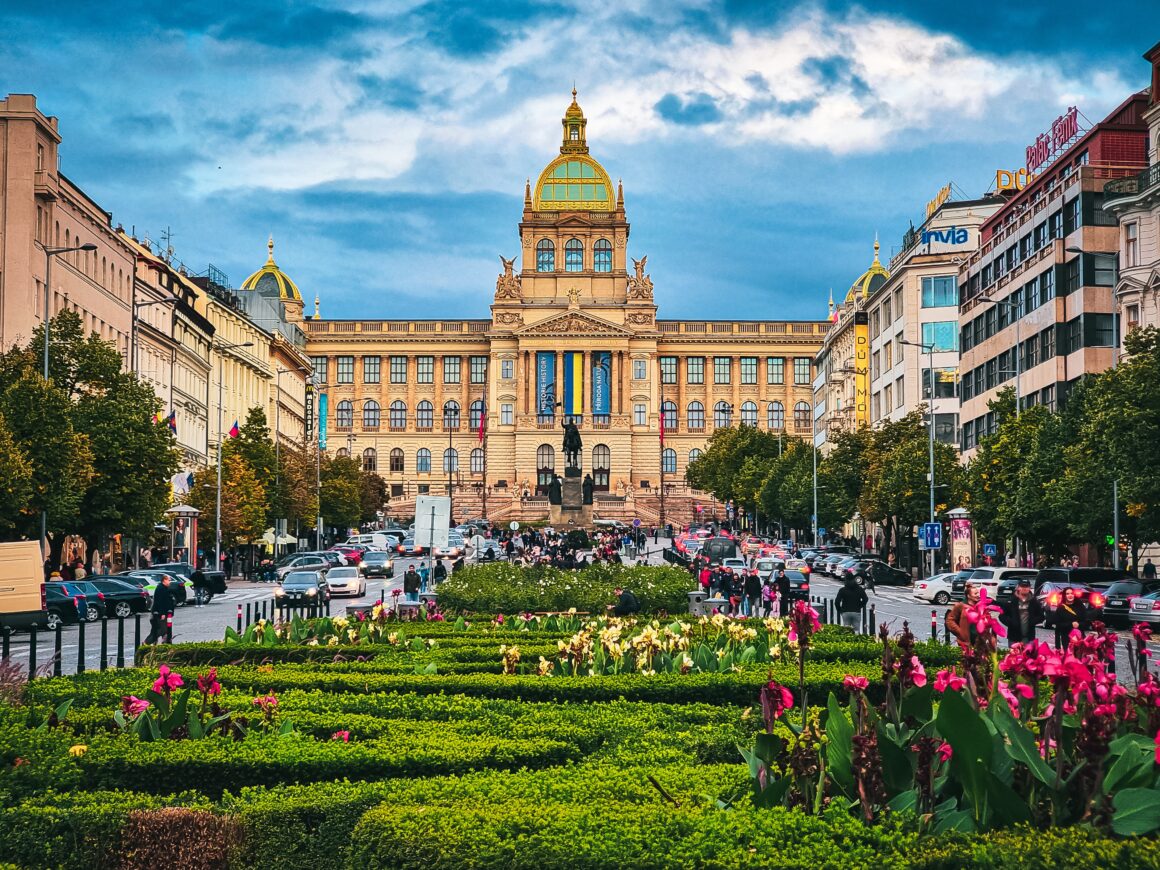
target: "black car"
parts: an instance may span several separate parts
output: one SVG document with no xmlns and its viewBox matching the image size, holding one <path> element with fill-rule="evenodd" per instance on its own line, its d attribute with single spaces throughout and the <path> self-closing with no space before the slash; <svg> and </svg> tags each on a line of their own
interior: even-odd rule
<svg viewBox="0 0 1160 870">
<path fill-rule="evenodd" d="M 64 582 L 49 582 L 44 584 L 47 612 L 46 619 L 48 628 L 53 631 L 60 625 L 71 625 L 87 619 L 87 599 L 79 590 Z"/>
<path fill-rule="evenodd" d="M 965 586 L 976 568 L 967 568 L 956 572 L 951 584 L 951 601 L 965 601 Z"/>
<path fill-rule="evenodd" d="M 135 613 L 146 612 L 150 609 L 151 600 L 149 595 L 143 588 L 125 580 L 111 579 L 94 579 L 90 581 L 92 586 L 96 587 L 104 596 L 104 611 L 110 615 L 123 618 Z"/>
<path fill-rule="evenodd" d="M 1129 622 L 1129 611 L 1133 600 L 1137 598 L 1160 590 L 1160 580 L 1120 580 L 1113 583 L 1102 593 L 1106 599 L 1102 611 L 1102 621 L 1111 626 L 1127 626 Z"/>
<path fill-rule="evenodd" d="M 330 604 L 330 592 L 323 573 L 319 571 L 297 570 L 286 574 L 274 592 L 277 607 L 309 607 L 318 604 Z"/>
<path fill-rule="evenodd" d="M 202 570 L 206 578 L 208 588 L 212 594 L 224 594 L 227 590 L 227 579 L 224 571 Z M 183 579 L 191 579 L 194 568 L 188 563 L 166 563 L 152 566 L 152 569 L 166 572 Z"/>
<path fill-rule="evenodd" d="M 791 600 L 796 600 L 809 601 L 809 575 L 797 570 L 788 569 L 784 572 L 790 583 L 790 591 L 789 596 Z"/>
<path fill-rule="evenodd" d="M 363 575 L 367 577 L 375 576 L 384 577 L 394 577 L 394 562 L 390 553 L 371 551 L 364 555 L 361 565 Z"/>
<path fill-rule="evenodd" d="M 878 560 L 863 560 L 858 562 L 847 571 L 852 575 L 860 586 L 872 584 L 876 586 L 881 585 L 910 585 L 912 581 L 911 575 L 907 572 L 892 567 Z"/>
<path fill-rule="evenodd" d="M 1108 586 L 1118 581 L 1135 579 L 1129 572 L 1117 569 L 1094 567 L 1053 567 L 1039 570 L 1034 581 L 1034 587 L 1037 594 L 1044 583 L 1091 586 L 1096 585 Z"/>
<path fill-rule="evenodd" d="M 70 585 L 75 587 L 86 596 L 87 606 L 87 621 L 94 622 L 104 617 L 107 612 L 105 596 L 102 590 L 89 580 L 83 580 L 71 581 Z"/>
<path fill-rule="evenodd" d="M 171 578 L 170 590 L 176 605 L 180 606 L 186 604 L 188 600 L 187 588 L 183 578 L 179 575 L 164 571 L 152 569 L 142 569 L 112 576 L 116 579 L 125 581 L 143 588 L 151 598 L 157 585 L 161 584 L 163 575 L 168 574 Z"/>
</svg>

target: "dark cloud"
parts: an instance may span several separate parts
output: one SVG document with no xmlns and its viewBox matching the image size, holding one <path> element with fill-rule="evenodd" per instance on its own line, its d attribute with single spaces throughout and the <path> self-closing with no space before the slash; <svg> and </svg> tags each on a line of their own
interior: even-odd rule
<svg viewBox="0 0 1160 870">
<path fill-rule="evenodd" d="M 684 99 L 669 92 L 655 104 L 654 108 L 662 118 L 676 124 L 691 126 L 697 126 L 719 121 L 722 115 L 719 108 L 711 97 L 704 93 L 695 93 Z"/>
</svg>

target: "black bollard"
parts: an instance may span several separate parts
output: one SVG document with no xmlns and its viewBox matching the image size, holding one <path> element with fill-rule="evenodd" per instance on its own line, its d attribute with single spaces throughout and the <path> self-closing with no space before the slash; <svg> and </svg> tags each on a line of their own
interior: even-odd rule
<svg viewBox="0 0 1160 870">
<path fill-rule="evenodd" d="M 244 623 L 245 627 L 249 627 L 253 620 L 252 605 L 249 601 L 246 604 L 245 622 Z"/>
<path fill-rule="evenodd" d="M 78 674 L 83 673 L 85 669 L 86 645 L 86 627 L 87 619 L 82 619 L 78 625 L 78 646 L 76 672 Z"/>
<path fill-rule="evenodd" d="M 242 606 L 240 602 L 237 606 L 237 631 L 239 634 L 243 631 L 242 614 Z"/>
<path fill-rule="evenodd" d="M 871 603 L 870 606 L 869 622 L 870 634 L 875 635 L 877 631 L 876 613 L 875 612 L 876 609 L 875 604 Z"/>
<path fill-rule="evenodd" d="M 108 620 L 107 614 L 102 618 L 101 629 L 101 646 L 99 667 L 100 671 L 106 671 L 108 668 Z"/>
<path fill-rule="evenodd" d="M 122 669 L 125 667 L 124 629 L 124 617 L 118 617 L 117 622 L 117 655 L 116 664 L 117 668 Z"/>
<path fill-rule="evenodd" d="M 1108 668 L 1108 672 L 1114 676 L 1116 673 L 1116 644 L 1113 639 L 1111 646 L 1111 653 Z"/>
<path fill-rule="evenodd" d="M 29 668 L 28 675 L 30 682 L 35 676 L 37 661 L 37 639 L 38 631 L 35 623 L 29 627 Z"/>
<path fill-rule="evenodd" d="M 131 658 L 132 666 L 136 667 L 137 661 L 136 657 L 140 646 L 142 638 L 141 633 L 141 613 L 135 614 L 135 621 L 134 644 Z"/>
<path fill-rule="evenodd" d="M 951 612 L 948 609 L 944 615 L 944 643 L 950 646 L 951 642 L 951 634 L 949 626 L 946 622 L 946 617 Z"/>
<path fill-rule="evenodd" d="M 63 624 L 59 621 L 55 632 L 54 649 L 53 673 L 56 678 L 62 675 L 62 640 Z M 85 621 L 82 618 L 81 625 Z"/>
<path fill-rule="evenodd" d="M 866 635 L 867 631 L 867 607 L 864 605 L 862 609 L 861 616 L 861 633 Z"/>
<path fill-rule="evenodd" d="M 7 661 L 10 657 L 10 638 L 11 630 L 8 626 L 4 626 L 2 630 L 2 653 L 0 653 L 0 659 Z"/>
<path fill-rule="evenodd" d="M 937 611 L 932 608 L 931 615 L 931 641 L 937 641 Z"/>
</svg>

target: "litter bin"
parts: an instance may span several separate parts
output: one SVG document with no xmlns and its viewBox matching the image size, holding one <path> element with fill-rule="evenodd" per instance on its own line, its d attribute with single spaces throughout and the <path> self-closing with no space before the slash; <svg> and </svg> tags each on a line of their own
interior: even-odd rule
<svg viewBox="0 0 1160 870">
<path fill-rule="evenodd" d="M 707 604 L 707 593 L 702 590 L 688 592 L 689 602 L 689 613 L 693 616 L 705 616 L 709 615 L 709 608 Z"/>
</svg>

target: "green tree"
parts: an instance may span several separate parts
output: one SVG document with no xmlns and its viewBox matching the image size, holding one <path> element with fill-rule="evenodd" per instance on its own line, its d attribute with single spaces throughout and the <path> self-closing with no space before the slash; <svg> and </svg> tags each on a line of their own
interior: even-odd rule
<svg viewBox="0 0 1160 870">
<path fill-rule="evenodd" d="M 839 528 L 849 522 L 856 512 L 865 483 L 874 434 L 865 426 L 852 431 L 840 431 L 833 435 L 834 448 L 823 458 L 819 458 L 818 480 L 819 484 L 819 524 L 826 528 Z"/>
<path fill-rule="evenodd" d="M 284 504 L 285 516 L 292 525 L 295 520 L 305 525 L 314 526 L 318 513 L 317 482 L 315 453 L 296 444 L 283 443 L 280 452 L 280 484 L 279 488 Z"/>
<path fill-rule="evenodd" d="M 803 534 L 812 528 L 811 517 L 813 513 L 813 445 L 801 439 L 791 436 L 784 439 L 781 459 L 772 459 L 769 465 L 769 470 L 760 490 L 761 508 L 770 519 L 780 521 L 786 529 L 793 529 Z"/>
<path fill-rule="evenodd" d="M 223 549 L 258 540 L 266 529 L 266 498 L 264 490 L 249 466 L 238 453 L 226 451 L 223 457 L 221 493 L 221 528 Z M 199 542 L 207 553 L 213 551 L 216 519 L 217 479 L 217 465 L 212 465 L 195 473 L 187 504 L 199 510 Z"/>
<path fill-rule="evenodd" d="M 16 530 L 22 519 L 27 519 L 25 512 L 33 497 L 33 466 L 17 443 L 4 418 L 0 414 L 0 536 L 11 536 Z"/>
<path fill-rule="evenodd" d="M 361 477 L 362 473 L 358 461 L 348 457 L 324 457 L 321 469 L 321 514 L 327 526 L 343 528 L 357 527 L 360 519 L 362 486 Z"/>
<path fill-rule="evenodd" d="M 378 519 L 378 512 L 382 511 L 384 506 L 388 500 L 388 490 L 386 481 L 376 472 L 360 472 L 360 521 L 366 523 L 373 522 Z"/>
<path fill-rule="evenodd" d="M 702 455 L 687 467 L 686 480 L 692 486 L 711 493 L 720 501 L 732 501 L 746 507 L 755 507 L 756 490 L 752 471 L 743 477 L 741 471 L 749 458 L 765 463 L 775 460 L 779 454 L 778 438 L 775 434 L 749 426 L 718 428 L 710 438 Z"/>
<path fill-rule="evenodd" d="M 226 442 L 225 453 L 235 452 L 242 457 L 267 495 L 266 527 L 272 527 L 275 520 L 286 516 L 286 487 L 282 486 L 277 450 L 272 440 L 265 413 L 260 407 L 255 406 L 249 410 L 244 421 L 239 427 L 239 436 Z"/>
</svg>

